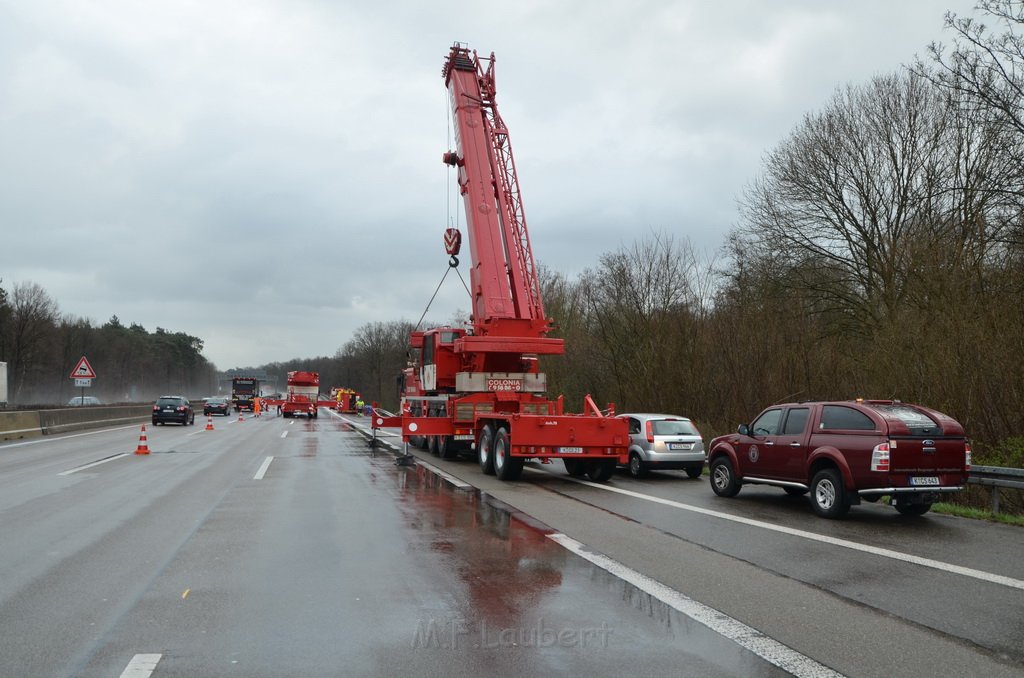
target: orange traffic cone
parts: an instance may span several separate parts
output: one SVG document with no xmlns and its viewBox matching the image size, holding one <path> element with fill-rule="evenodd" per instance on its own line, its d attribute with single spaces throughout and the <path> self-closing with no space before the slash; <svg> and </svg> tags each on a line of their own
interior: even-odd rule
<svg viewBox="0 0 1024 678">
<path fill-rule="evenodd" d="M 204 430 L 209 431 L 215 430 L 212 421 L 212 415 L 208 415 L 208 422 Z"/>
<path fill-rule="evenodd" d="M 238 420 L 239 422 L 243 422 L 244 420 L 244 416 L 242 410 L 239 410 L 239 416 Z"/>
<path fill-rule="evenodd" d="M 146 429 L 144 422 L 141 427 L 139 442 L 134 454 L 139 455 L 149 455 L 150 453 L 147 442 Z"/>
</svg>

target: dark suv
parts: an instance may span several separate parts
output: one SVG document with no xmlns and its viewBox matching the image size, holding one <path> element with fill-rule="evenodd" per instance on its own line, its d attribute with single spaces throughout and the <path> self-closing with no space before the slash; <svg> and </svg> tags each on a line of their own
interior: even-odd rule
<svg viewBox="0 0 1024 678">
<path fill-rule="evenodd" d="M 154 426 L 162 423 L 175 422 L 185 425 L 194 425 L 195 413 L 188 399 L 180 396 L 161 396 L 153 406 L 152 415 L 152 422 Z"/>
<path fill-rule="evenodd" d="M 885 496 L 902 515 L 924 515 L 941 494 L 959 491 L 967 483 L 972 451 L 962 426 L 951 417 L 927 408 L 898 401 L 809 402 L 778 405 L 766 409 L 750 424 L 739 425 L 737 433 L 716 438 L 709 444 L 709 465 L 712 489 L 718 496 L 734 497 L 744 484 L 777 485 L 793 496 L 809 493 L 815 513 L 828 518 L 839 518 L 862 499 L 874 502 Z"/>
</svg>

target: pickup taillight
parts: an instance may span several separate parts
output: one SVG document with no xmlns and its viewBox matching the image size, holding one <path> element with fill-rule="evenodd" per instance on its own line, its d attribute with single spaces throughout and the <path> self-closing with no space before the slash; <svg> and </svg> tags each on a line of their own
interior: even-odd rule
<svg viewBox="0 0 1024 678">
<path fill-rule="evenodd" d="M 882 472 L 888 472 L 890 469 L 890 445 L 887 441 L 874 447 L 872 451 L 871 464 L 871 471 Z"/>
<path fill-rule="evenodd" d="M 972 450 L 970 442 L 965 442 L 965 470 L 970 472 L 972 463 Z"/>
</svg>

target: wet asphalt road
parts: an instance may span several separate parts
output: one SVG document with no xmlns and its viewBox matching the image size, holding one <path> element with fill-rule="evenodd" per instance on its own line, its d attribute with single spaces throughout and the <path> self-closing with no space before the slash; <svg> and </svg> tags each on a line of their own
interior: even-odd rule
<svg viewBox="0 0 1024 678">
<path fill-rule="evenodd" d="M 555 543 L 546 526 L 502 503 L 492 494 L 457 489 L 422 467 L 397 467 L 390 452 L 372 452 L 351 425 L 324 413 L 318 420 L 216 419 L 214 431 L 204 431 L 201 418 L 194 427 L 147 427 L 149 456 L 134 455 L 139 429 L 132 427 L 0 446 L 0 676 L 114 676 L 148 661 L 154 676 L 385 676 L 574 675 L 773 676 L 786 672 Z M 572 509 L 603 513 L 573 499 L 541 491 Z"/>
<path fill-rule="evenodd" d="M 805 497 L 789 497 L 775 488 L 748 486 L 734 499 L 715 498 L 705 479 L 688 480 L 682 472 L 658 472 L 638 481 L 621 471 L 605 486 L 569 479 L 560 463 L 530 466 L 519 483 L 503 483 L 480 473 L 473 459 L 446 461 L 410 447 L 420 461 L 464 480 L 601 552 L 763 632 L 782 643 L 846 675 L 877 676 L 904 674 L 963 676 L 986 675 L 1024 676 L 1024 533 L 1020 528 L 931 514 L 921 518 L 902 517 L 890 507 L 867 504 L 855 507 L 846 521 L 825 521 L 813 515 Z"/>
</svg>

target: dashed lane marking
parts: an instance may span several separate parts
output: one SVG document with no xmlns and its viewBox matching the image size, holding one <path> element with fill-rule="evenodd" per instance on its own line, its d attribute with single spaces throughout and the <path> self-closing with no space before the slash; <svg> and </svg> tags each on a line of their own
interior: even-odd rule
<svg viewBox="0 0 1024 678">
<path fill-rule="evenodd" d="M 58 476 L 65 476 L 103 464 L 125 457 L 130 456 L 127 452 L 104 458 L 93 462 L 58 473 Z"/>
<path fill-rule="evenodd" d="M 262 480 L 264 477 L 270 465 L 274 458 L 273 456 L 268 456 L 262 464 L 254 477 L 254 480 Z"/>
<path fill-rule="evenodd" d="M 119 678 L 148 678 L 151 676 L 162 657 L 162 654 L 136 654 L 122 673 Z"/>
</svg>

